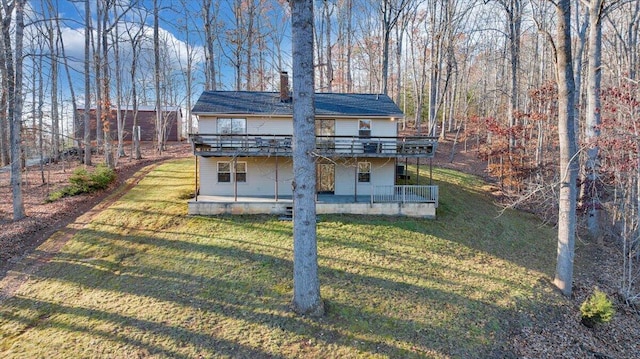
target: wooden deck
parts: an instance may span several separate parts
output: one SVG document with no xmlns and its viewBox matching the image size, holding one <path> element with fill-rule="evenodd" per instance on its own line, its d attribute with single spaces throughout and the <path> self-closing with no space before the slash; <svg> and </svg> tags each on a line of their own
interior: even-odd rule
<svg viewBox="0 0 640 359">
<path fill-rule="evenodd" d="M 318 155 L 330 158 L 348 157 L 353 158 L 371 157 L 376 158 L 430 158 L 434 156 L 437 146 L 437 138 L 424 136 L 400 137 L 391 137 L 373 136 L 369 137 L 347 136 L 316 136 L 316 151 Z M 254 134 L 238 135 L 216 134 L 191 134 L 190 139 L 193 145 L 194 154 L 205 157 L 223 157 L 281 156 L 292 156 L 292 148 L 293 140 L 291 135 L 274 135 Z"/>
</svg>

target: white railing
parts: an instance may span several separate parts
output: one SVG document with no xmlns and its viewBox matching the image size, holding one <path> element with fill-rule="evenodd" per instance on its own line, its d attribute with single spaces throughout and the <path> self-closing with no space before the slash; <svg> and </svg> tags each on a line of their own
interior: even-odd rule
<svg viewBox="0 0 640 359">
<path fill-rule="evenodd" d="M 408 185 L 395 185 L 391 186 L 375 186 L 371 195 L 371 203 L 435 203 L 437 207 L 438 199 L 438 186 Z"/>
</svg>

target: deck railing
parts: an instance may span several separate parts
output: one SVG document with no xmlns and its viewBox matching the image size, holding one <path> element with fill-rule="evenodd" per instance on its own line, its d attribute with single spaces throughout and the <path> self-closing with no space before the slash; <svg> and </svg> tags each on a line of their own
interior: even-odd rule
<svg viewBox="0 0 640 359">
<path fill-rule="evenodd" d="M 438 186 L 410 185 L 395 185 L 391 186 L 375 186 L 371 194 L 371 203 L 435 203 L 437 208 L 438 200 Z"/>
<path fill-rule="evenodd" d="M 433 157 L 437 145 L 437 138 L 422 136 L 400 137 L 376 136 L 365 137 L 353 136 L 316 136 L 316 151 L 321 155 L 330 157 L 337 156 L 382 157 L 407 156 L 412 157 Z M 268 155 L 273 154 L 290 156 L 292 151 L 292 136 L 288 135 L 239 134 L 191 134 L 190 139 L 194 146 L 195 154 L 218 156 L 223 156 L 232 154 L 257 155 Z"/>
</svg>

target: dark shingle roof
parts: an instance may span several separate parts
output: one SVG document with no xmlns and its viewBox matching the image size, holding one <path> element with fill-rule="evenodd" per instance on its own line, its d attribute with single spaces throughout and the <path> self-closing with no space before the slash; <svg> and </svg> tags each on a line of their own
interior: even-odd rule
<svg viewBox="0 0 640 359">
<path fill-rule="evenodd" d="M 240 114 L 275 115 L 292 115 L 292 103 L 280 101 L 279 93 L 272 92 L 222 91 L 204 91 L 191 111 L 195 114 Z M 387 95 L 367 94 L 320 93 L 315 94 L 316 116 L 367 116 L 402 117 L 403 113 L 398 107 Z"/>
</svg>

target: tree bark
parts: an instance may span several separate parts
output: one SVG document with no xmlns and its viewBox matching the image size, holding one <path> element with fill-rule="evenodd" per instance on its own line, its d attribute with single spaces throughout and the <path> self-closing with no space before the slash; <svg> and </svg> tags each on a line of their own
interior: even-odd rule
<svg viewBox="0 0 640 359">
<path fill-rule="evenodd" d="M 84 104 L 83 122 L 84 124 L 83 144 L 84 150 L 84 162 L 85 166 L 91 166 L 91 149 L 90 126 L 90 103 L 91 93 L 90 88 L 91 84 L 90 63 L 90 56 L 91 52 L 90 43 L 90 38 L 92 29 L 91 26 L 91 8 L 89 0 L 85 0 L 85 45 L 84 74 L 85 86 L 84 97 L 85 95 Z"/>
<path fill-rule="evenodd" d="M 389 53 L 390 53 L 389 49 L 391 36 L 391 32 L 396 25 L 398 20 L 406 6 L 410 3 L 410 0 L 383 0 L 380 8 L 383 19 L 383 39 L 382 78 L 382 94 L 388 94 Z"/>
<path fill-rule="evenodd" d="M 216 90 L 216 74 L 215 67 L 214 46 L 216 38 L 215 31 L 216 24 L 215 22 L 217 11 L 213 11 L 212 0 L 203 0 L 202 4 L 203 9 L 205 40 L 206 46 L 204 47 L 205 53 L 205 85 L 204 83 L 205 90 Z"/>
<path fill-rule="evenodd" d="M 161 89 L 160 86 L 160 55 L 159 32 L 159 7 L 158 0 L 154 0 L 153 5 L 154 16 L 153 39 L 154 61 L 154 78 L 155 98 L 156 120 L 156 124 L 157 152 L 161 154 L 164 149 L 164 127 L 162 121 Z"/>
<path fill-rule="evenodd" d="M 293 188 L 294 206 L 293 233 L 294 237 L 293 282 L 293 298 L 292 305 L 295 312 L 306 315 L 321 316 L 325 310 L 320 295 L 320 287 L 318 274 L 316 225 L 316 211 L 315 194 L 316 172 L 314 153 L 315 147 L 315 102 L 313 48 L 313 0 L 291 0 L 292 20 L 293 86 L 293 167 L 294 175 Z"/>
<path fill-rule="evenodd" d="M 112 35 L 113 48 L 115 67 L 114 69 L 115 73 L 115 81 L 116 95 L 115 106 L 116 110 L 117 142 L 117 158 L 126 157 L 126 154 L 124 148 L 124 120 L 128 111 L 129 110 L 125 110 L 124 117 L 122 113 L 122 77 L 119 46 L 119 31 L 117 26 L 113 26 L 113 30 L 115 34 Z M 114 6 L 113 8 L 114 12 L 114 18 L 118 18 L 118 7 Z"/>
<path fill-rule="evenodd" d="M 83 140 L 82 138 L 84 134 L 81 134 L 79 130 L 82 127 L 78 113 L 78 106 L 71 76 L 70 69 L 68 62 L 68 58 L 66 55 L 65 47 L 59 22 L 59 20 L 56 16 L 56 28 L 57 36 L 60 42 L 60 49 L 64 65 L 71 98 L 72 105 L 73 121 L 72 130 L 74 142 L 74 146 L 76 146 L 80 150 Z"/>
<path fill-rule="evenodd" d="M 22 79 L 24 14 L 24 0 L 18 0 L 14 2 L 15 12 L 15 54 L 11 54 L 11 42 L 9 33 L 10 15 L 8 19 L 3 19 L 3 31 L 5 56 L 8 79 L 8 86 L 7 91 L 9 92 L 8 107 L 8 116 L 10 123 L 11 180 L 13 207 L 13 220 L 20 220 L 26 216 L 22 193 L 21 168 L 21 146 L 22 114 Z M 12 14 L 12 8 L 3 0 L 3 6 L 5 10 L 5 14 Z"/>
<path fill-rule="evenodd" d="M 588 45 L 587 101 L 585 119 L 585 140 L 590 146 L 588 150 L 585 165 L 586 177 L 583 186 L 584 200 L 583 204 L 587 208 L 586 215 L 587 228 L 591 238 L 599 238 L 600 201 L 599 200 L 598 177 L 599 147 L 595 144 L 600 134 L 601 114 L 601 99 L 600 95 L 601 83 L 601 64 L 602 58 L 601 54 L 602 40 L 602 11 L 605 0 L 591 0 L 588 4 L 589 22 Z"/>
<path fill-rule="evenodd" d="M 54 160 L 57 161 L 60 155 L 60 124 L 58 101 L 58 84 L 59 80 L 58 67 L 59 54 L 58 43 L 58 39 L 55 34 L 53 21 L 51 21 L 48 29 L 50 45 L 51 59 L 51 113 L 52 129 L 51 134 L 52 138 L 51 142 L 52 150 L 51 154 Z"/>
<path fill-rule="evenodd" d="M 566 297 L 572 294 L 573 269 L 576 225 L 576 183 L 578 171 L 578 163 L 575 158 L 576 148 L 575 124 L 574 120 L 575 114 L 575 87 L 572 63 L 571 38 L 571 0 L 559 0 L 556 6 L 556 10 L 558 14 L 556 64 L 558 92 L 558 129 L 560 152 L 560 179 L 558 225 L 558 238 L 557 261 L 554 283 Z"/>
</svg>

